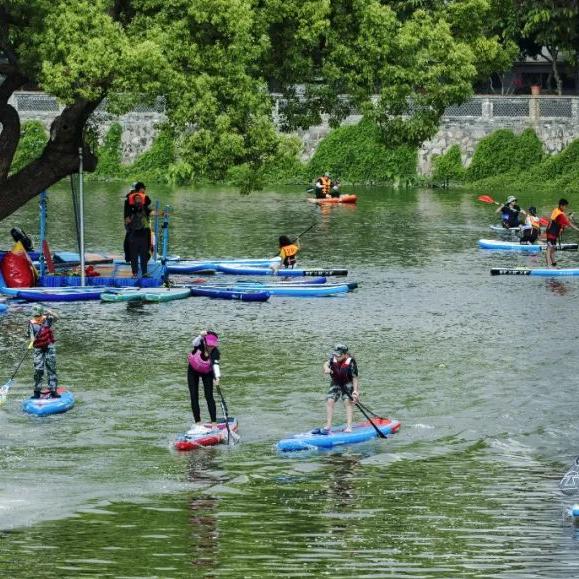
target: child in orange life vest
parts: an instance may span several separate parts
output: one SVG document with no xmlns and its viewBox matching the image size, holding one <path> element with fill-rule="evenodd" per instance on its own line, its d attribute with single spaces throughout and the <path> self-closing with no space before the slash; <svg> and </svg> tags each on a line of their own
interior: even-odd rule
<svg viewBox="0 0 579 579">
<path fill-rule="evenodd" d="M 46 368 L 48 386 L 51 398 L 61 398 L 57 391 L 56 354 L 54 335 L 52 329 L 53 324 L 58 318 L 56 314 L 50 310 L 46 309 L 41 304 L 34 304 L 33 309 L 34 316 L 29 322 L 28 332 L 33 348 L 34 386 L 34 390 L 32 398 L 40 398 L 41 389 L 43 380 L 44 370 Z"/>
<path fill-rule="evenodd" d="M 279 237 L 279 247 L 280 249 L 279 256 L 281 260 L 280 264 L 273 269 L 277 269 L 282 266 L 285 268 L 293 268 L 297 261 L 296 257 L 301 248 L 299 242 L 299 238 L 292 242 L 287 235 L 283 235 Z"/>
<path fill-rule="evenodd" d="M 522 235 L 520 241 L 521 244 L 534 244 L 537 240 L 539 236 L 540 232 L 540 218 L 536 214 L 536 207 L 529 207 L 526 215 L 525 224 L 522 229 Z"/>
<path fill-rule="evenodd" d="M 330 375 L 332 380 L 329 390 L 326 397 L 326 404 L 327 418 L 325 426 L 314 430 L 313 433 L 326 435 L 330 433 L 332 425 L 335 404 L 340 398 L 345 401 L 346 409 L 346 427 L 343 432 L 352 432 L 353 406 L 358 401 L 360 393 L 359 389 L 358 370 L 356 360 L 349 354 L 349 350 L 347 346 L 343 344 L 336 344 L 334 350 L 329 359 L 323 364 L 323 372 Z"/>
<path fill-rule="evenodd" d="M 217 428 L 216 405 L 213 393 L 214 386 L 218 386 L 221 374 L 219 365 L 220 359 L 220 353 L 218 348 L 219 338 L 215 332 L 208 330 L 201 332 L 192 342 L 193 349 L 188 356 L 188 385 L 191 401 L 191 406 L 194 418 L 194 423 L 189 433 L 194 434 L 201 432 L 204 428 L 201 424 L 201 419 L 199 403 L 199 379 L 203 382 L 204 393 L 207 404 L 211 422 L 213 428 Z"/>
<path fill-rule="evenodd" d="M 579 228 L 572 223 L 566 213 L 569 203 L 566 199 L 562 198 L 558 203 L 558 207 L 553 210 L 546 231 L 547 244 L 546 257 L 547 266 L 550 267 L 557 265 L 557 263 L 554 259 L 555 250 L 559 239 L 563 231 L 567 226 L 579 231 Z"/>
</svg>

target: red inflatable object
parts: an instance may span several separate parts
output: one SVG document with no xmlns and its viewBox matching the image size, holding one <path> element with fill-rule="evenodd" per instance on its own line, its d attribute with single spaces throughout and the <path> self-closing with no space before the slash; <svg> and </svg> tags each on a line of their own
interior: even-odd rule
<svg viewBox="0 0 579 579">
<path fill-rule="evenodd" d="M 7 286 L 11 288 L 16 288 L 33 287 L 36 283 L 37 277 L 37 273 L 32 263 L 21 242 L 16 242 L 11 251 L 5 254 L 0 265 L 0 270 Z"/>
</svg>

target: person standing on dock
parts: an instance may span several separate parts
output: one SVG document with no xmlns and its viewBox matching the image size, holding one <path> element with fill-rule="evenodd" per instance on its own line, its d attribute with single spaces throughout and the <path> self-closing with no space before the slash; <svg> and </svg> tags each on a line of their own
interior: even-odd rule
<svg viewBox="0 0 579 579">
<path fill-rule="evenodd" d="M 344 430 L 347 433 L 352 431 L 353 407 L 359 400 L 359 390 L 358 369 L 356 361 L 349 353 L 348 347 L 343 344 L 336 344 L 329 360 L 326 361 L 323 366 L 323 373 L 331 375 L 331 384 L 326 397 L 326 423 L 324 427 L 316 429 L 312 433 L 326 435 L 331 432 L 335 404 L 340 398 L 345 401 L 346 409 L 346 426 Z"/>
<path fill-rule="evenodd" d="M 34 389 L 32 398 L 36 399 L 40 398 L 43 379 L 45 368 L 47 373 L 47 380 L 51 398 L 61 398 L 57 391 L 56 354 L 54 333 L 52 327 L 58 317 L 53 311 L 46 309 L 40 304 L 33 305 L 33 316 L 29 322 L 28 331 L 33 350 L 34 384 Z"/>
<path fill-rule="evenodd" d="M 133 190 L 127 197 L 125 209 L 125 223 L 128 235 L 128 245 L 131 268 L 133 276 L 139 276 L 139 265 L 142 278 L 147 276 L 147 265 L 150 258 L 151 228 L 150 227 L 149 219 L 151 212 L 150 206 L 151 202 L 149 196 L 145 193 L 146 188 L 143 182 L 138 182 L 133 185 Z"/>
<path fill-rule="evenodd" d="M 578 231 L 579 231 L 579 227 L 578 227 L 572 223 L 566 213 L 569 203 L 565 198 L 561 198 L 558 203 L 558 207 L 553 210 L 551 214 L 549 223 L 546 229 L 547 246 L 546 257 L 547 267 L 552 267 L 558 265 L 554 258 L 557 244 L 560 243 L 560 238 L 565 228 L 570 227 Z"/>
<path fill-rule="evenodd" d="M 199 401 L 199 381 L 202 381 L 211 422 L 213 428 L 217 428 L 216 406 L 213 389 L 218 386 L 221 374 L 220 369 L 220 352 L 217 347 L 219 343 L 218 335 L 210 330 L 204 330 L 192 342 L 193 349 L 188 356 L 188 372 L 187 377 L 194 420 L 194 424 L 189 432 L 196 434 L 202 428 Z"/>
</svg>

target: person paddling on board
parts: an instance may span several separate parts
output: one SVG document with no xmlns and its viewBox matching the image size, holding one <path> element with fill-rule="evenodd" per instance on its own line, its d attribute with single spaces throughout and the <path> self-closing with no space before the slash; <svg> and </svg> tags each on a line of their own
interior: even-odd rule
<svg viewBox="0 0 579 579">
<path fill-rule="evenodd" d="M 523 214 L 524 217 L 527 214 L 516 204 L 517 200 L 516 197 L 511 195 L 507 198 L 506 202 L 497 208 L 496 213 L 501 213 L 501 222 L 504 228 L 509 229 L 519 227 L 520 224 L 519 219 L 519 214 Z"/>
<path fill-rule="evenodd" d="M 553 210 L 551 214 L 549 223 L 546 229 L 547 246 L 546 257 L 547 267 L 552 267 L 558 265 L 554 258 L 556 247 L 565 228 L 570 227 L 578 231 L 579 231 L 578 227 L 572 223 L 566 213 L 569 203 L 566 199 L 563 198 L 559 200 L 558 207 Z"/>
<path fill-rule="evenodd" d="M 326 423 L 324 427 L 312 431 L 312 433 L 326 435 L 331 432 L 335 404 L 340 398 L 345 401 L 346 409 L 346 427 L 343 431 L 347 433 L 352 431 L 353 408 L 354 403 L 358 402 L 360 393 L 359 388 L 358 369 L 356 361 L 349 353 L 348 347 L 343 344 L 336 344 L 334 350 L 329 359 L 323 364 L 323 373 L 331 375 L 331 384 L 326 397 Z"/>
<path fill-rule="evenodd" d="M 525 224 L 522 229 L 522 235 L 520 241 L 521 244 L 534 244 L 538 239 L 540 232 L 540 219 L 537 215 L 537 211 L 535 207 L 529 207 L 526 216 Z"/>
<path fill-rule="evenodd" d="M 140 272 L 143 277 L 147 277 L 147 264 L 150 258 L 151 232 L 149 218 L 151 211 L 150 206 L 151 200 L 145 192 L 145 184 L 141 182 L 134 183 L 134 191 L 129 194 L 127 198 L 127 214 L 125 217 L 125 222 L 128 232 L 128 244 L 132 274 L 138 277 L 140 265 Z"/>
<path fill-rule="evenodd" d="M 293 269 L 297 261 L 297 255 L 301 248 L 298 237 L 293 241 L 289 239 L 289 237 L 285 235 L 281 235 L 279 238 L 279 247 L 280 249 L 279 256 L 282 260 L 272 268 L 276 271 L 280 269 L 280 267 Z"/>
<path fill-rule="evenodd" d="M 52 328 L 54 323 L 59 318 L 53 311 L 46 309 L 40 304 L 33 305 L 33 317 L 29 320 L 28 331 L 29 337 L 33 347 L 34 389 L 32 398 L 39 399 L 41 393 L 44 371 L 46 369 L 48 386 L 51 398 L 61 398 L 57 391 L 57 386 L 58 382 L 56 368 L 56 355 L 55 340 Z"/>
<path fill-rule="evenodd" d="M 199 402 L 199 379 L 203 381 L 204 394 L 207 404 L 211 422 L 213 428 L 217 428 L 216 405 L 213 390 L 214 386 L 218 386 L 221 374 L 219 365 L 220 359 L 220 352 L 217 347 L 219 343 L 218 335 L 210 330 L 204 330 L 192 342 L 193 349 L 188 356 L 188 371 L 187 378 L 191 401 L 191 406 L 194 418 L 194 424 L 189 433 L 196 434 L 202 431 L 201 418 Z"/>
<path fill-rule="evenodd" d="M 317 199 L 322 199 L 331 197 L 331 191 L 332 183 L 330 173 L 326 172 L 324 175 L 318 178 L 315 184 L 315 194 Z"/>
</svg>

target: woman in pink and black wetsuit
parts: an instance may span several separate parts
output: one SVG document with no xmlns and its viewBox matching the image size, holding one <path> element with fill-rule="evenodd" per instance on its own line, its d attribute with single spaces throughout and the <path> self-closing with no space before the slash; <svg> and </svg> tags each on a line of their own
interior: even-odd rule
<svg viewBox="0 0 579 579">
<path fill-rule="evenodd" d="M 197 425 L 201 423 L 201 419 L 199 403 L 199 379 L 203 381 L 204 394 L 208 407 L 211 422 L 213 427 L 217 427 L 216 406 L 213 391 L 214 386 L 218 386 L 221 373 L 219 365 L 220 353 L 218 348 L 219 340 L 217 334 L 211 331 L 204 331 L 192 341 L 193 349 L 188 356 L 188 383 L 194 420 Z"/>
</svg>

